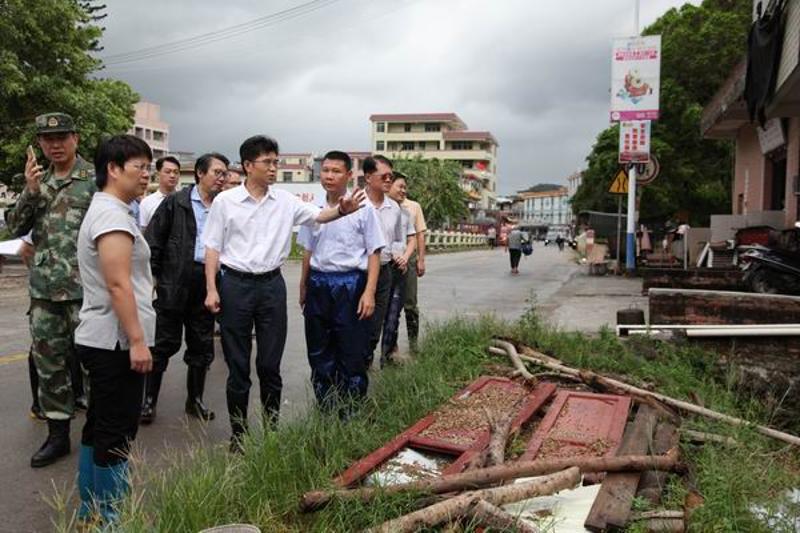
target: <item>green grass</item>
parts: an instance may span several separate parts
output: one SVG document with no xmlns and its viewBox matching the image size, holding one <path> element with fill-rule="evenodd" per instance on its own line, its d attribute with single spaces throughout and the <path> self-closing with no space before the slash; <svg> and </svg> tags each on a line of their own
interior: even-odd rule
<svg viewBox="0 0 800 533">
<path fill-rule="evenodd" d="M 544 328 L 534 313 L 528 313 L 516 324 L 504 324 L 490 318 L 472 321 L 459 318 L 430 327 L 414 364 L 382 371 L 373 380 L 369 402 L 359 415 L 346 425 L 312 410 L 307 416 L 283 424 L 277 433 L 254 432 L 247 441 L 245 457 L 232 457 L 223 446 L 171 454 L 165 471 L 137 464 L 133 493 L 124 510 L 124 532 L 195 532 L 214 525 L 235 522 L 255 523 L 265 531 L 355 531 L 410 511 L 412 496 L 383 497 L 369 504 L 335 502 L 319 513 L 304 515 L 296 510 L 300 495 L 307 490 L 329 487 L 331 479 L 355 460 L 373 451 L 485 371 L 487 364 L 506 363 L 484 352 L 493 335 L 510 336 L 571 364 L 623 376 L 637 384 L 650 384 L 665 393 L 686 399 L 692 391 L 709 407 L 760 422 L 769 418 L 758 400 L 737 396 L 736 384 L 724 374 L 719 379 L 712 356 L 688 347 L 640 339 L 624 344 L 609 331 L 590 336 Z M 731 436 L 742 444 L 734 449 L 712 444 L 701 447 L 683 447 L 684 457 L 694 466 L 689 480 L 672 476 L 666 490 L 664 507 L 679 510 L 690 487 L 697 490 L 706 500 L 693 516 L 692 531 L 768 531 L 747 509 L 750 503 L 763 503 L 776 508 L 777 497 L 787 488 L 800 486 L 796 454 L 749 430 L 687 417 L 684 426 Z M 69 529 L 69 516 L 62 511 L 61 530 Z M 640 501 L 636 509 L 647 508 Z"/>
</svg>

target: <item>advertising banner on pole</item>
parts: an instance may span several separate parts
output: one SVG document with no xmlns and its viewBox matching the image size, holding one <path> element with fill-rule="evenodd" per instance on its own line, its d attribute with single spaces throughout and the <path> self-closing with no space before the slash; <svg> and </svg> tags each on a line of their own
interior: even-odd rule
<svg viewBox="0 0 800 533">
<path fill-rule="evenodd" d="M 650 121 L 621 121 L 620 126 L 619 149 L 619 163 L 647 163 L 650 159 Z"/>
<path fill-rule="evenodd" d="M 658 120 L 659 114 L 661 36 L 617 38 L 613 41 L 612 58 L 611 108 L 610 115 L 611 121 L 643 120 Z"/>
</svg>

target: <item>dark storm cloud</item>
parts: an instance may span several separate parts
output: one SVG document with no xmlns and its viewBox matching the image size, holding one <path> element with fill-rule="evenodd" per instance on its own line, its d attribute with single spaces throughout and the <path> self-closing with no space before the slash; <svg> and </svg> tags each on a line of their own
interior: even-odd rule
<svg viewBox="0 0 800 533">
<path fill-rule="evenodd" d="M 500 143 L 499 192 L 508 193 L 540 181 L 559 182 L 581 166 L 598 132 L 607 125 L 610 38 L 633 32 L 633 0 L 543 2 L 530 0 L 338 0 L 310 14 L 211 45 L 128 64 L 109 65 L 100 75 L 124 79 L 147 100 L 161 104 L 163 117 L 171 124 L 171 148 L 198 151 L 219 149 L 235 158 L 240 141 L 258 131 L 276 136 L 286 151 L 323 151 L 332 147 L 356 150 L 369 150 L 369 115 L 378 112 L 456 112 L 474 129 L 493 131 Z M 214 2 L 210 0 L 131 1 L 109 0 L 103 55 L 109 56 L 218 30 L 301 4 L 306 0 Z M 673 0 L 647 0 L 641 12 L 644 26 L 677 1 Z"/>
</svg>

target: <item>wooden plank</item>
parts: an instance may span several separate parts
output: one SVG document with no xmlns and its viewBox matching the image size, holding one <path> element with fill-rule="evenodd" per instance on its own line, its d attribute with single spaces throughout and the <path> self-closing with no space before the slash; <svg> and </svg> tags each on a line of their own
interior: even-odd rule
<svg viewBox="0 0 800 533">
<path fill-rule="evenodd" d="M 632 504 L 640 478 L 641 473 L 614 473 L 606 476 L 589 514 L 584 524 L 585 528 L 591 531 L 604 531 L 610 527 L 623 528 L 629 519 Z M 618 451 L 618 455 L 641 455 L 647 453 L 657 420 L 657 415 L 655 410 L 646 405 L 641 405 L 633 422 L 629 423 Z"/>
<path fill-rule="evenodd" d="M 636 496 L 649 500 L 652 504 L 657 505 L 660 503 L 661 497 L 666 480 L 666 475 L 660 472 L 649 471 L 643 473 L 640 480 Z M 660 455 L 679 445 L 679 434 L 677 428 L 669 422 L 663 421 L 657 427 L 650 452 L 654 455 Z"/>
</svg>

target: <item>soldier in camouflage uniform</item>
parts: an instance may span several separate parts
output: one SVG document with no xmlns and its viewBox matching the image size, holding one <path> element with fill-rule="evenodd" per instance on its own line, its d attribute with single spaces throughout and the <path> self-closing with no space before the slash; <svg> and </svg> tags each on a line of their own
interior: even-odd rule
<svg viewBox="0 0 800 533">
<path fill-rule="evenodd" d="M 78 138 L 72 117 L 62 113 L 51 113 L 36 117 L 37 140 L 50 164 L 45 171 L 29 153 L 25 169 L 25 187 L 14 208 L 6 215 L 10 232 L 19 237 L 31 231 L 35 251 L 30 274 L 30 314 L 33 356 L 39 377 L 39 401 L 48 423 L 49 434 L 46 441 L 31 459 L 31 467 L 47 466 L 70 452 L 69 426 L 76 405 L 69 370 L 75 357 L 74 336 L 83 294 L 79 276 L 76 250 L 78 231 L 96 188 L 93 166 L 77 155 Z"/>
</svg>

